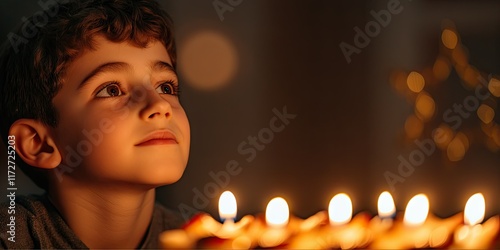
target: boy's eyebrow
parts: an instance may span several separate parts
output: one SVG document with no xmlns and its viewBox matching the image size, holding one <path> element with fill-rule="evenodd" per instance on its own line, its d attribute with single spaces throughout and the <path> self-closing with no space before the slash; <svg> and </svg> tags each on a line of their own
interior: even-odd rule
<svg viewBox="0 0 500 250">
<path fill-rule="evenodd" d="M 108 62 L 110 63 L 105 63 L 101 65 L 100 65 L 87 75 L 79 85 L 77 88 L 77 90 L 81 89 L 84 86 L 94 77 L 99 74 L 108 71 L 119 71 L 129 69 L 132 67 L 130 65 L 124 62 Z M 176 74 L 175 70 L 171 64 L 167 62 L 161 61 L 155 61 L 151 64 L 151 68 L 155 71 L 170 71 Z"/>
<path fill-rule="evenodd" d="M 105 63 L 100 65 L 87 75 L 79 85 L 77 88 L 77 90 L 82 88 L 84 86 L 94 77 L 99 74 L 103 72 L 110 71 L 119 71 L 131 68 L 129 64 L 122 62 L 108 62 L 110 63 Z"/>
<path fill-rule="evenodd" d="M 154 61 L 151 66 L 152 69 L 156 71 L 163 71 L 161 70 L 172 71 L 174 73 L 176 73 L 175 69 L 173 67 L 170 63 L 162 61 Z"/>
</svg>

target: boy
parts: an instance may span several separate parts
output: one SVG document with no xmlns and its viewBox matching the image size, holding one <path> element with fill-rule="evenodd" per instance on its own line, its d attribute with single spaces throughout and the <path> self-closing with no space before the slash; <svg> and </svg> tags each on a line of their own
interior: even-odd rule
<svg viewBox="0 0 500 250">
<path fill-rule="evenodd" d="M 158 248 L 158 235 L 162 231 L 180 226 L 180 217 L 155 203 L 155 187 L 175 182 L 181 177 L 188 160 L 190 137 L 189 123 L 179 100 L 179 85 L 175 70 L 176 58 L 171 21 L 155 2 L 143 0 L 87 0 L 68 2 L 54 2 L 44 10 L 46 19 L 35 16 L 22 24 L 19 32 L 3 48 L 0 61 L 0 96 L 1 136 L 9 151 L 8 155 L 15 155 L 15 167 L 21 168 L 38 185 L 46 190 L 46 195 L 39 197 L 16 197 L 14 213 L 9 213 L 8 203 L 1 206 L 1 247 L 9 248 Z M 6 233 L 14 215 L 15 231 Z M 22 27 L 32 27 L 33 36 L 27 36 Z"/>
</svg>

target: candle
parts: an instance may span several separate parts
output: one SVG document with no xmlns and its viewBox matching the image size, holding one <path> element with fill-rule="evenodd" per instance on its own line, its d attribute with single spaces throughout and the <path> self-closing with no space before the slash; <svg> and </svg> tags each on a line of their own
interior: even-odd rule
<svg viewBox="0 0 500 250">
<path fill-rule="evenodd" d="M 471 249 L 490 248 L 498 236 L 499 228 L 499 218 L 496 216 L 490 219 L 483 224 L 481 224 L 485 215 L 485 201 L 484 196 L 480 193 L 476 193 L 470 197 L 466 204 L 464 212 L 464 225 L 461 226 L 455 231 L 453 248 Z"/>
<path fill-rule="evenodd" d="M 328 213 L 325 211 L 321 211 L 306 219 L 299 222 L 299 228 L 297 234 L 289 240 L 287 247 L 290 249 L 323 249 L 325 245 L 323 239 L 322 241 L 321 227 L 328 223 Z"/>
<path fill-rule="evenodd" d="M 411 227 L 415 227 L 424 224 L 429 212 L 429 201 L 427 197 L 423 194 L 418 194 L 411 199 L 408 204 L 405 211 L 404 218 L 404 225 Z"/>
<path fill-rule="evenodd" d="M 422 194 L 418 194 L 411 199 L 408 203 L 404 214 L 403 223 L 400 223 L 394 226 L 394 228 L 381 236 L 375 239 L 370 246 L 371 248 L 380 249 L 388 248 L 393 249 L 400 249 L 417 248 L 425 246 L 430 233 L 428 228 L 422 226 L 425 222 L 427 218 L 429 210 L 429 202 L 426 196 Z"/>
<path fill-rule="evenodd" d="M 378 215 L 371 219 L 369 224 L 370 234 L 370 238 L 376 238 L 380 235 L 391 229 L 393 225 L 393 218 L 396 212 L 395 204 L 392 196 L 389 192 L 385 191 L 380 194 L 378 201 Z"/>
<path fill-rule="evenodd" d="M 411 199 L 408 203 L 402 221 L 396 221 L 391 229 L 382 234 L 371 243 L 370 248 L 381 249 L 399 249 L 430 248 L 438 248 L 446 246 L 450 242 L 453 229 L 462 221 L 458 214 L 447 219 L 442 220 L 429 213 L 430 207 L 428 198 L 423 194 L 418 194 Z"/>
<path fill-rule="evenodd" d="M 284 242 L 290 235 L 290 230 L 288 230 L 289 216 L 290 218 L 289 208 L 287 203 L 284 199 L 280 197 L 276 197 L 271 200 L 268 204 L 266 208 L 265 215 L 266 227 L 263 232 L 258 239 L 258 243 L 260 247 L 274 247 L 278 246 Z"/>
<path fill-rule="evenodd" d="M 225 239 L 233 237 L 237 231 L 234 222 L 237 212 L 237 206 L 236 199 L 232 192 L 226 191 L 222 193 L 219 199 L 219 215 L 222 222 L 223 220 L 223 226 L 214 234 L 217 236 Z"/>
<path fill-rule="evenodd" d="M 299 231 L 302 232 L 306 232 L 317 229 L 319 227 L 323 224 L 328 220 L 328 213 L 324 211 L 321 211 L 317 213 L 304 220 L 300 221 L 299 226 Z"/>
<path fill-rule="evenodd" d="M 367 214 L 361 213 L 352 218 L 353 208 L 350 197 L 346 193 L 341 193 L 336 195 L 331 199 L 328 207 L 329 225 L 325 225 L 322 229 L 319 245 L 323 248 L 339 248 L 346 249 L 360 247 L 364 247 L 368 242 L 369 237 L 367 227 L 369 218 Z"/>
<path fill-rule="evenodd" d="M 271 200 L 268 204 L 266 209 L 265 216 L 266 222 L 269 227 L 274 228 L 280 229 L 285 227 L 288 223 L 289 219 L 289 208 L 287 203 L 284 199 L 280 197 L 276 197 Z"/>
<path fill-rule="evenodd" d="M 236 217 L 237 211 L 237 206 L 236 199 L 233 193 L 229 191 L 224 191 L 221 195 L 219 199 L 219 215 L 220 217 L 224 222 L 229 221 L 234 222 L 234 218 Z"/>
<path fill-rule="evenodd" d="M 328 205 L 328 211 L 321 211 L 304 220 L 291 215 L 287 202 L 282 197 L 276 197 L 268 203 L 265 213 L 255 218 L 249 215 L 245 216 L 239 221 L 235 221 L 237 210 L 236 198 L 231 192 L 225 191 L 219 199 L 219 210 L 220 222 L 205 213 L 198 214 L 180 230 L 169 230 L 160 235 L 160 243 L 163 248 L 207 248 L 230 249 L 275 248 L 304 249 L 348 249 L 357 248 L 388 249 L 447 248 L 475 249 L 497 247 L 494 242 L 500 239 L 500 216 L 494 216 L 481 225 L 485 215 L 485 198 L 479 193 L 470 197 L 463 212 L 445 219 L 441 219 L 432 215 L 428 198 L 423 194 L 419 194 L 410 199 L 403 214 L 394 217 L 396 210 L 393 197 L 387 192 L 381 193 L 378 200 L 378 215 L 371 219 L 367 213 L 360 213 L 353 217 L 353 205 L 349 196 L 343 193 L 335 195 Z"/>
<path fill-rule="evenodd" d="M 197 242 L 199 239 L 212 236 L 216 231 L 220 229 L 220 223 L 215 220 L 209 215 L 205 213 L 201 213 L 194 216 L 182 229 L 170 230 L 163 232 L 159 237 L 160 242 L 161 246 L 165 249 L 191 249 L 195 247 Z"/>
<path fill-rule="evenodd" d="M 351 220 L 353 211 L 352 203 L 350 198 L 346 193 L 342 193 L 334 196 L 331 200 L 329 204 L 328 211 L 331 226 L 338 226 L 343 225 L 347 223 Z"/>
<path fill-rule="evenodd" d="M 237 205 L 235 196 L 229 191 L 224 191 L 219 199 L 219 216 L 223 222 L 222 224 L 206 213 L 201 213 L 193 217 L 182 229 L 165 231 L 160 237 L 160 241 L 163 247 L 167 249 L 174 248 L 190 248 L 207 247 L 212 248 L 237 249 L 250 248 L 251 240 L 246 236 L 244 232 L 254 219 L 252 215 L 246 215 L 240 221 L 235 222 L 237 211 Z"/>
<path fill-rule="evenodd" d="M 392 218 L 394 217 L 396 211 L 395 206 L 395 204 L 392 196 L 389 192 L 385 191 L 380 194 L 378 201 L 378 216 L 383 220 L 387 220 L 392 222 Z"/>
<path fill-rule="evenodd" d="M 213 237 L 207 237 L 198 242 L 199 247 L 217 248 L 232 249 L 236 249 L 249 248 L 251 244 L 251 239 L 245 235 L 245 230 L 248 226 L 254 220 L 253 216 L 248 215 L 243 217 L 239 222 L 235 222 L 237 211 L 237 204 L 236 199 L 232 192 L 226 191 L 221 194 L 219 201 L 219 216 L 223 224 L 213 233 Z"/>
<path fill-rule="evenodd" d="M 422 248 L 427 246 L 430 233 L 430 227 L 423 226 L 429 214 L 429 201 L 427 197 L 423 194 L 418 194 L 411 199 L 408 204 L 404 216 L 404 225 L 411 230 L 407 233 L 411 234 L 411 238 L 413 238 L 413 243 L 416 248 Z"/>
</svg>

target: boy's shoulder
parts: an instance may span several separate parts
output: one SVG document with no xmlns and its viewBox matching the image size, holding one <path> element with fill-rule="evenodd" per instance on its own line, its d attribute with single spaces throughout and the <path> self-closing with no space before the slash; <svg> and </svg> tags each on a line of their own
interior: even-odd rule
<svg viewBox="0 0 500 250">
<path fill-rule="evenodd" d="M 77 249 L 86 249 L 88 248 L 74 233 L 69 227 L 56 209 L 45 195 L 35 196 L 16 196 L 14 192 L 8 196 L 8 201 L 0 204 L 0 224 L 3 228 L 0 234 L 0 249 L 7 249 L 13 248 L 18 249 L 45 249 L 49 248 L 64 249 L 76 248 Z M 155 204 L 154 213 L 146 236 L 140 248 L 145 249 L 158 249 L 159 236 L 161 232 L 171 229 L 180 228 L 185 222 L 180 214 L 166 208 L 159 204 Z"/>
<path fill-rule="evenodd" d="M 164 231 L 168 230 L 181 228 L 185 222 L 181 214 L 174 211 L 166 208 L 162 205 L 156 202 L 153 216 L 147 235 L 140 249 L 159 249 L 159 235 Z"/>
<path fill-rule="evenodd" d="M 7 230 L 0 231 L 0 244 L 1 248 L 20 248 L 24 249 L 41 248 L 87 248 L 67 225 L 58 212 L 45 195 L 37 196 L 16 196 L 14 192 L 7 195 L 8 201 L 0 204 L 0 225 Z"/>
</svg>

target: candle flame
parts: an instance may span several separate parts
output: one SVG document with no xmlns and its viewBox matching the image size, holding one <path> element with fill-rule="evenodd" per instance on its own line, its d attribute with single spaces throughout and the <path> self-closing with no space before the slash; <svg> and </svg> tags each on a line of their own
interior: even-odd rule
<svg viewBox="0 0 500 250">
<path fill-rule="evenodd" d="M 427 218 L 429 211 L 429 201 L 426 195 L 422 194 L 418 194 L 411 199 L 408 203 L 405 212 L 404 217 L 404 221 L 405 225 L 414 226 L 418 226 L 423 224 Z"/>
<path fill-rule="evenodd" d="M 347 223 L 351 220 L 353 211 L 352 203 L 350 198 L 346 193 L 341 193 L 334 196 L 330 201 L 328 210 L 330 222 L 331 225 L 341 225 Z"/>
<path fill-rule="evenodd" d="M 485 214 L 485 201 L 484 196 L 480 193 L 476 193 L 470 197 L 466 204 L 464 214 L 464 218 L 465 224 L 471 225 L 472 226 L 482 222 L 484 218 Z"/>
<path fill-rule="evenodd" d="M 228 191 L 224 191 L 220 197 L 219 202 L 219 215 L 222 220 L 226 220 L 228 219 L 232 220 L 236 217 L 237 211 L 237 205 L 235 197 L 232 192 Z"/>
<path fill-rule="evenodd" d="M 284 199 L 280 197 L 275 197 L 277 198 L 274 198 L 269 202 L 267 206 L 265 215 L 266 219 L 266 223 L 270 226 L 275 227 L 282 227 L 286 225 L 288 223 L 289 219 L 289 208 L 287 203 Z"/>
<path fill-rule="evenodd" d="M 380 194 L 378 201 L 378 213 L 381 218 L 392 217 L 396 210 L 393 198 L 389 192 L 385 191 Z"/>
</svg>

